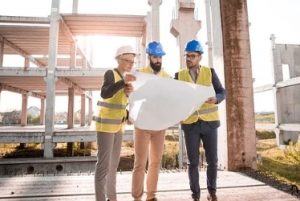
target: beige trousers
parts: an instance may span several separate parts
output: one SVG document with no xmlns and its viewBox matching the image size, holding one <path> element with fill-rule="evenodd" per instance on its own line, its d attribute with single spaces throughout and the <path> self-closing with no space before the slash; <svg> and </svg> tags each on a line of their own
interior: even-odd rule
<svg viewBox="0 0 300 201">
<path fill-rule="evenodd" d="M 160 166 L 164 148 L 165 130 L 158 131 L 154 131 L 142 130 L 135 127 L 134 144 L 134 150 L 135 156 L 133 172 L 132 179 L 132 196 L 135 201 L 140 201 L 142 198 L 144 190 L 144 180 L 146 169 L 146 164 L 148 159 L 148 167 L 146 185 L 147 196 L 147 200 L 154 198 L 157 191 L 158 175 L 159 177 Z"/>
</svg>

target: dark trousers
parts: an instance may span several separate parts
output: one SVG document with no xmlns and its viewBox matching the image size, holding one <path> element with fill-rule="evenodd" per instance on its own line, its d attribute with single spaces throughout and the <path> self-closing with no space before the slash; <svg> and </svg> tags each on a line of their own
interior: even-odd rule
<svg viewBox="0 0 300 201">
<path fill-rule="evenodd" d="M 207 165 L 207 187 L 208 191 L 213 192 L 217 191 L 216 190 L 217 166 L 218 159 L 217 154 L 217 129 L 221 123 L 219 121 L 207 122 L 200 120 L 192 124 L 182 124 L 182 128 L 184 132 L 187 153 L 188 159 L 188 171 L 190 186 L 192 193 L 192 198 L 200 198 L 199 172 L 198 168 L 199 164 L 199 150 L 201 142 L 202 141 L 205 152 L 206 159 Z"/>
</svg>

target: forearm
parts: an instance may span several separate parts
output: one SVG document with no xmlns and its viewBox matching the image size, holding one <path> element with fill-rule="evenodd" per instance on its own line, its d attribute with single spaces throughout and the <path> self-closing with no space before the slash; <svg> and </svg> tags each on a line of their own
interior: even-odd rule
<svg viewBox="0 0 300 201">
<path fill-rule="evenodd" d="M 125 87 L 125 83 L 124 80 L 121 80 L 117 82 L 115 82 L 113 72 L 111 71 L 107 71 L 104 76 L 104 82 L 101 88 L 101 97 L 105 99 L 110 98 L 116 93 L 120 90 Z"/>
<path fill-rule="evenodd" d="M 217 104 L 221 102 L 225 99 L 225 90 L 220 81 L 217 75 L 213 69 L 212 72 L 212 81 L 214 89 L 216 94 Z"/>
</svg>

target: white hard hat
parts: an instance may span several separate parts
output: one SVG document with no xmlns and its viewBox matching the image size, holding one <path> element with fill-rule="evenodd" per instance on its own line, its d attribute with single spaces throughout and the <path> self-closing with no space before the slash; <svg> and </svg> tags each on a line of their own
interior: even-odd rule
<svg viewBox="0 0 300 201">
<path fill-rule="evenodd" d="M 121 55 L 124 54 L 132 54 L 136 55 L 136 53 L 133 49 L 132 46 L 128 45 L 126 46 L 121 46 L 121 47 L 117 49 L 115 57 L 116 58 Z"/>
</svg>

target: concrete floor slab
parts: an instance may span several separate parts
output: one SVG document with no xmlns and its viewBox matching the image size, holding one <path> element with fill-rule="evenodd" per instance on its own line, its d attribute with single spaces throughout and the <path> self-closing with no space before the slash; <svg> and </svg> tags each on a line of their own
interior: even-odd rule
<svg viewBox="0 0 300 201">
<path fill-rule="evenodd" d="M 82 175 L 63 175 L 57 176 L 49 175 L 45 176 L 39 175 L 29 175 L 21 177 L 2 177 L 0 180 L 0 200 L 19 201 L 68 201 L 73 200 L 90 201 L 94 200 L 94 175 L 80 174 Z M 261 182 L 251 178 L 241 173 L 225 171 L 218 171 L 218 196 L 221 201 L 280 201 L 296 201 L 300 199 L 298 198 L 269 186 Z M 157 196 L 160 201 L 187 201 L 191 200 L 187 172 L 183 171 L 162 171 L 160 175 Z M 117 181 L 118 201 L 128 201 L 132 200 L 130 193 L 131 185 L 131 172 L 118 173 Z M 200 175 L 201 180 L 200 182 L 202 193 L 201 201 L 205 201 L 207 193 L 206 184 L 205 172 L 201 170 Z"/>
</svg>

